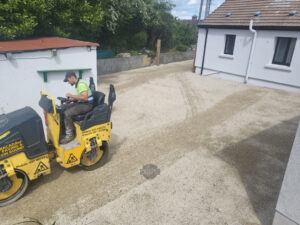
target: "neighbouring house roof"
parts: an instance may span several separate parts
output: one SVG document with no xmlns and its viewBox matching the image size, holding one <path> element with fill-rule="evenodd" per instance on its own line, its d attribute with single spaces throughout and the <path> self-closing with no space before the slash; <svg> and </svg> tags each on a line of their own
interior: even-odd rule
<svg viewBox="0 0 300 225">
<path fill-rule="evenodd" d="M 185 19 L 186 20 L 181 20 L 179 21 L 185 24 L 188 24 L 194 26 L 196 26 L 197 28 L 198 22 L 197 18 L 196 20 L 191 20 L 193 19 L 189 20 Z"/>
<path fill-rule="evenodd" d="M 28 40 L 20 40 L 8 41 L 0 42 L 0 53 L 11 52 L 33 51 L 38 50 L 56 49 L 63 48 L 75 47 L 86 46 L 99 46 L 99 44 L 95 43 L 76 40 L 69 39 L 65 38 L 55 37 L 47 37 L 45 38 L 39 38 Z"/>
<path fill-rule="evenodd" d="M 258 29 L 272 29 L 279 30 L 277 29 L 290 30 L 300 30 L 300 0 L 226 0 L 223 4 L 204 20 L 199 23 L 199 27 L 209 27 L 224 28 L 228 27 L 235 28 L 244 28 L 249 27 L 249 23 L 252 18 L 254 23 L 254 27 Z M 292 10 L 296 10 L 296 14 L 290 17 L 289 14 Z M 254 16 L 255 12 L 260 12 L 260 16 Z M 232 15 L 226 17 L 227 13 Z"/>
<path fill-rule="evenodd" d="M 188 24 L 194 26 L 196 26 L 197 28 L 198 23 L 198 19 L 196 15 L 193 15 L 191 19 L 183 19 L 179 21 L 185 24 Z"/>
</svg>

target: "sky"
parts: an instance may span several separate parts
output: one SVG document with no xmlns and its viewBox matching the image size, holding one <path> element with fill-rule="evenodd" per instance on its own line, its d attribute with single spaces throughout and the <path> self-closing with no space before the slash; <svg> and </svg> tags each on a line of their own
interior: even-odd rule
<svg viewBox="0 0 300 225">
<path fill-rule="evenodd" d="M 201 0 L 173 0 L 173 3 L 177 6 L 172 10 L 172 14 L 177 17 L 181 19 L 191 19 L 193 15 L 199 15 L 199 11 L 200 5 Z M 211 8 L 211 12 L 217 8 L 218 6 L 224 2 L 224 0 L 212 0 Z M 204 14 L 204 12 L 206 0 L 204 0 L 204 3 L 202 15 Z"/>
</svg>

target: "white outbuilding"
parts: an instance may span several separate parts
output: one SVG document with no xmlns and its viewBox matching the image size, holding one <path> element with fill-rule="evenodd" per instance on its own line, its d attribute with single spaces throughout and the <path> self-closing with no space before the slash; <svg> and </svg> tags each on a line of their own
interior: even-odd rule
<svg viewBox="0 0 300 225">
<path fill-rule="evenodd" d="M 63 96 L 68 92 L 73 93 L 75 88 L 63 82 L 66 71 L 74 71 L 78 77 L 82 77 L 89 85 L 89 78 L 93 77 L 95 83 L 97 83 L 97 68 L 96 49 L 99 45 L 96 43 L 87 42 L 56 37 L 50 37 L 48 38 L 40 38 L 29 40 L 21 40 L 0 42 L 0 88 L 1 92 L 0 99 L 0 114 L 7 113 L 26 106 L 30 106 L 42 116 L 42 111 L 38 104 L 41 90 L 45 91 L 54 96 L 54 97 Z"/>
<path fill-rule="evenodd" d="M 300 91 L 300 45 L 299 41 L 300 37 L 300 0 L 226 0 L 223 4 L 204 20 L 199 22 L 199 26 L 197 52 L 195 61 L 196 73 L 253 84 L 283 89 Z"/>
</svg>

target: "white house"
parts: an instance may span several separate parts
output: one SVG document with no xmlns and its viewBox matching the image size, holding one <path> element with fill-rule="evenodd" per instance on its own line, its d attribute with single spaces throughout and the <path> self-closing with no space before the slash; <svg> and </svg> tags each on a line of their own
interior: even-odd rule
<svg viewBox="0 0 300 225">
<path fill-rule="evenodd" d="M 98 44 L 94 43 L 55 37 L 41 38 L 30 40 L 23 40 L 0 42 L 0 114 L 7 113 L 26 106 L 33 107 L 42 117 L 42 111 L 38 104 L 40 96 L 40 91 L 44 90 L 55 97 L 64 96 L 66 92 L 74 93 L 74 88 L 68 84 L 63 82 L 66 71 L 73 70 L 78 76 L 83 78 L 89 85 L 89 77 L 93 77 L 95 84 L 97 81 L 97 69 L 96 48 Z"/>
<path fill-rule="evenodd" d="M 199 28 L 197 50 L 195 63 L 196 73 L 234 80 L 252 84 L 291 90 L 300 91 L 300 0 L 226 0 L 223 4 L 204 20 L 199 23 Z"/>
</svg>

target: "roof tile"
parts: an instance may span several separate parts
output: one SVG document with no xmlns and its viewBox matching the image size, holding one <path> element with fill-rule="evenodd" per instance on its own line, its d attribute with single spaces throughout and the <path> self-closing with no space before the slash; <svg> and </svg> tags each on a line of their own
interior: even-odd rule
<svg viewBox="0 0 300 225">
<path fill-rule="evenodd" d="M 250 19 L 252 19 L 256 27 L 262 26 L 263 27 L 267 26 L 276 27 L 300 27 L 300 0 L 227 0 L 218 8 L 204 20 L 199 23 L 199 25 L 226 26 L 249 26 Z M 298 12 L 293 16 L 289 16 L 289 12 L 292 10 L 296 10 Z M 260 16 L 255 17 L 254 13 L 258 11 L 261 12 Z M 225 17 L 225 16 L 227 12 L 231 12 L 231 17 Z"/>
<path fill-rule="evenodd" d="M 99 44 L 95 43 L 76 40 L 69 39 L 65 38 L 55 37 L 48 37 L 44 38 L 39 38 L 28 40 L 20 40 L 8 41 L 0 42 L 0 52 L 15 52 L 26 51 L 43 50 L 57 48 L 55 49 L 62 48 L 74 47 L 87 46 L 99 46 Z"/>
</svg>

